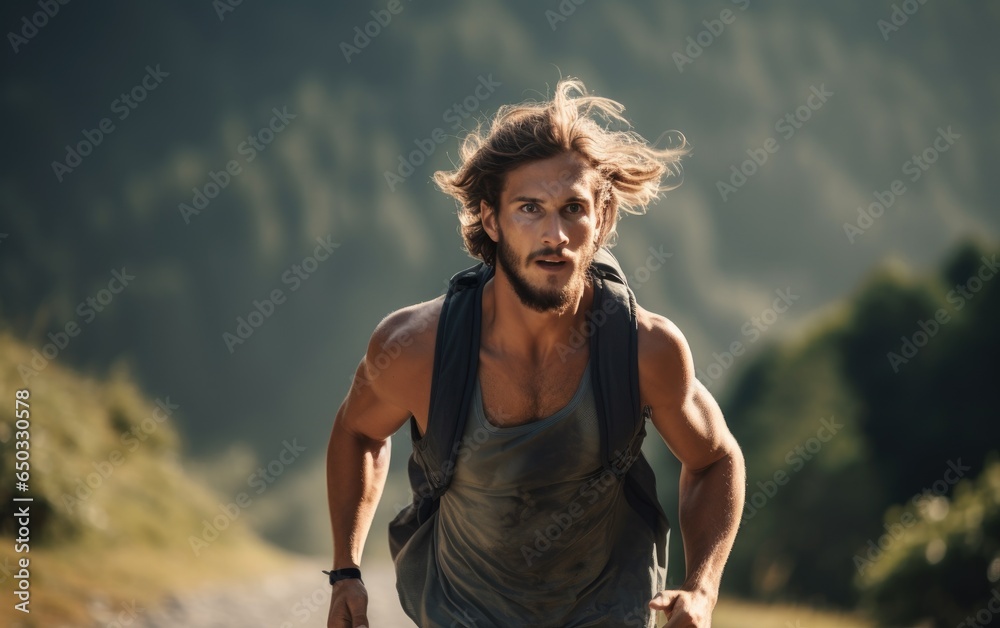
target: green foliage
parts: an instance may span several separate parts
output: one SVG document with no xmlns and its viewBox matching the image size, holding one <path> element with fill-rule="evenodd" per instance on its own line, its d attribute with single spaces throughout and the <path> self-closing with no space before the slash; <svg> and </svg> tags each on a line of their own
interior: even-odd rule
<svg viewBox="0 0 1000 628">
<path fill-rule="evenodd" d="M 722 404 L 732 430 L 743 447 L 748 467 L 748 506 L 727 572 L 726 585 L 731 591 L 770 598 L 853 606 L 858 598 L 853 583 L 857 570 L 851 559 L 882 534 L 885 504 L 907 502 L 941 479 L 950 461 L 959 461 L 977 474 L 988 454 L 1000 444 L 1000 423 L 996 422 L 995 356 L 1000 349 L 1000 329 L 995 323 L 1000 306 L 1000 278 L 972 283 L 978 289 L 963 294 L 955 284 L 965 285 L 983 266 L 984 249 L 971 243 L 960 248 L 938 276 L 914 281 L 890 266 L 874 274 L 854 297 L 798 341 L 768 347 L 746 370 Z M 820 417 L 832 417 L 844 426 L 826 443 L 811 443 L 818 450 L 807 459 L 798 453 L 815 435 Z M 778 472 L 787 473 L 787 482 L 777 486 Z M 906 361 L 890 359 L 893 353 Z"/>
<path fill-rule="evenodd" d="M 173 424 L 180 410 L 174 409 L 171 416 L 145 397 L 120 366 L 106 382 L 84 377 L 53 363 L 29 382 L 30 440 L 30 485 L 32 546 L 53 547 L 72 542 L 96 547 L 127 546 L 188 549 L 188 537 L 199 534 L 204 519 L 211 519 L 216 513 L 217 500 L 183 473 L 179 463 L 179 442 Z M 1 535 L 12 534 L 15 482 L 13 437 L 15 432 L 14 391 L 25 387 L 16 367 L 31 360 L 30 349 L 7 334 L 0 334 L 0 398 L 6 400 L 0 407 L 0 439 L 9 441 L 0 451 L 0 507 L 3 511 Z M 247 538 L 239 520 L 220 542 Z"/>
<path fill-rule="evenodd" d="M 911 625 L 929 620 L 940 626 L 955 626 L 971 617 L 970 625 L 993 625 L 980 619 L 987 613 L 994 619 L 1000 619 L 1000 614 L 989 610 L 990 599 L 1000 599 L 1000 462 L 994 458 L 975 482 L 964 481 L 954 490 L 954 498 L 933 497 L 915 506 L 907 505 L 906 509 L 915 517 L 915 523 L 895 542 L 888 545 L 878 560 L 873 562 L 858 579 L 865 605 L 881 623 L 893 625 Z M 886 522 L 899 521 L 901 508 L 895 507 L 886 514 Z"/>
</svg>

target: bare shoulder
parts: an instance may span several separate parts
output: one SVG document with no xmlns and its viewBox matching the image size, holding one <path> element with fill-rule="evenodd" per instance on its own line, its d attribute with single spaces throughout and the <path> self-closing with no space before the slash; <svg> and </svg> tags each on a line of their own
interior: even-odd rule
<svg viewBox="0 0 1000 628">
<path fill-rule="evenodd" d="M 444 299 L 443 295 L 432 300 L 408 306 L 395 311 L 386 316 L 376 327 L 369 342 L 367 357 L 369 368 L 386 370 L 394 363 L 407 366 L 419 366 L 426 361 L 428 367 L 432 364 L 437 328 Z"/>
<path fill-rule="evenodd" d="M 637 306 L 638 349 L 640 384 L 640 393 L 645 402 L 651 397 L 672 397 L 675 403 L 682 403 L 689 393 L 694 383 L 694 367 L 690 347 L 682 331 L 668 318 Z"/>
<path fill-rule="evenodd" d="M 433 300 L 404 307 L 389 314 L 377 325 L 370 338 L 366 354 L 355 375 L 353 391 L 368 391 L 380 402 L 402 410 L 415 417 L 422 430 L 424 430 L 429 404 L 437 328 L 444 300 L 443 295 Z M 387 428 L 389 433 L 395 430 Z"/>
</svg>

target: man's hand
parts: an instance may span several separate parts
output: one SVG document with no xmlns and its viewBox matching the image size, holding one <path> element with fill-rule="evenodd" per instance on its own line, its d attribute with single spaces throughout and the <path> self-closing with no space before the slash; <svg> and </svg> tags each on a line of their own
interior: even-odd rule
<svg viewBox="0 0 1000 628">
<path fill-rule="evenodd" d="M 336 582 L 332 587 L 331 602 L 327 625 L 328 628 L 368 628 L 369 624 L 367 617 L 368 594 L 364 585 L 360 579 L 352 578 Z"/>
<path fill-rule="evenodd" d="M 670 620 L 665 624 L 665 628 L 710 628 L 715 600 L 705 592 L 694 592 L 681 589 L 660 591 L 649 603 L 649 607 L 654 610 L 662 610 Z"/>
</svg>

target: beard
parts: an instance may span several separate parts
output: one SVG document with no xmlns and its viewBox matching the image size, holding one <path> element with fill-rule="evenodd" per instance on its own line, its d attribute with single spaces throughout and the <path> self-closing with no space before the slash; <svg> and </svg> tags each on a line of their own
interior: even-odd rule
<svg viewBox="0 0 1000 628">
<path fill-rule="evenodd" d="M 523 305 L 538 312 L 562 311 L 570 304 L 572 300 L 582 294 L 589 272 L 590 265 L 596 252 L 596 243 L 592 243 L 589 248 L 581 252 L 579 259 L 582 263 L 575 269 L 568 282 L 562 286 L 542 287 L 532 285 L 524 271 L 524 267 L 531 262 L 522 263 L 513 250 L 506 242 L 502 232 L 498 230 L 497 252 L 496 257 L 498 267 L 502 268 L 517 296 Z M 559 255 L 559 251 L 546 247 L 528 256 L 528 260 L 547 255 Z"/>
</svg>

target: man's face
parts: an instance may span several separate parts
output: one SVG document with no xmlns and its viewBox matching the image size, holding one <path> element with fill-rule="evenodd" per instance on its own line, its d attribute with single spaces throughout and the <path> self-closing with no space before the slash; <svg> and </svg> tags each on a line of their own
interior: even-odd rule
<svg viewBox="0 0 1000 628">
<path fill-rule="evenodd" d="M 582 294 L 586 283 L 587 271 L 595 253 L 600 224 L 594 204 L 594 184 L 597 180 L 597 172 L 577 153 L 570 152 L 546 159 L 526 164 L 508 172 L 500 200 L 499 212 L 484 211 L 484 227 L 497 244 L 497 267 L 506 275 L 523 305 L 540 312 L 562 311 Z"/>
</svg>

